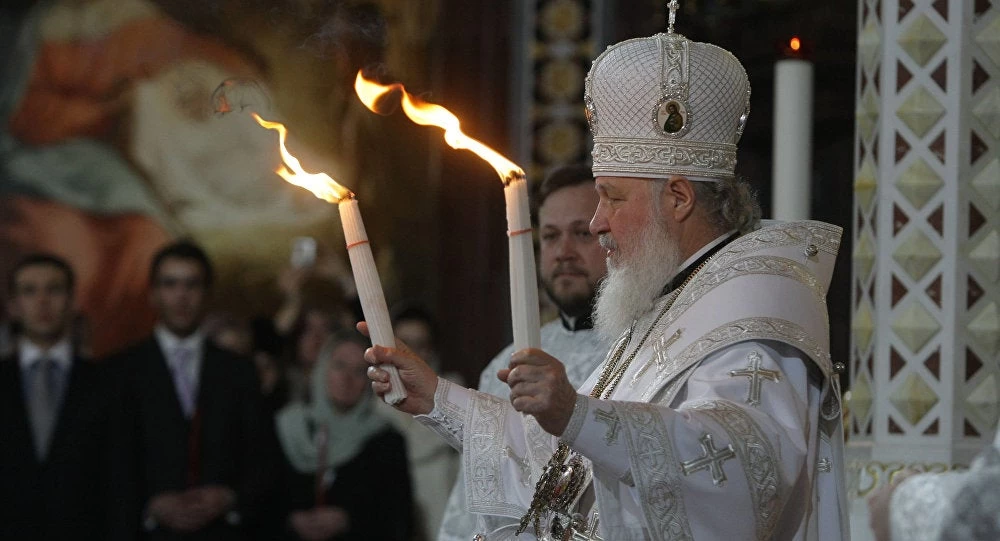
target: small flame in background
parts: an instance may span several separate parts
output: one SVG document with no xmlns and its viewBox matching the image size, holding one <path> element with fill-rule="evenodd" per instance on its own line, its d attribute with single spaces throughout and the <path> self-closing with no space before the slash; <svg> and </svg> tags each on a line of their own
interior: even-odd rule
<svg viewBox="0 0 1000 541">
<path fill-rule="evenodd" d="M 800 51 L 802 45 L 799 37 L 795 36 L 790 39 L 789 46 L 791 50 L 796 52 Z"/>
<path fill-rule="evenodd" d="M 353 198 L 354 194 L 349 190 L 324 173 L 307 173 L 302 167 L 298 159 L 293 156 L 287 149 L 286 145 L 287 133 L 287 128 L 281 123 L 264 120 L 257 113 L 251 113 L 254 120 L 264 128 L 277 131 L 279 135 L 279 145 L 283 163 L 274 171 L 289 183 L 309 190 L 317 197 L 331 203 L 337 203 L 344 199 Z"/>
<path fill-rule="evenodd" d="M 355 83 L 355 90 L 360 100 L 373 112 L 377 112 L 376 105 L 378 100 L 393 90 L 401 91 L 403 111 L 416 124 L 443 128 L 445 140 L 452 148 L 469 150 L 487 162 L 493 167 L 504 182 L 508 182 L 516 178 L 522 178 L 526 175 L 519 166 L 486 145 L 462 132 L 459 119 L 452 113 L 442 106 L 422 101 L 406 91 L 402 84 L 383 85 L 365 78 L 359 70 Z"/>
</svg>

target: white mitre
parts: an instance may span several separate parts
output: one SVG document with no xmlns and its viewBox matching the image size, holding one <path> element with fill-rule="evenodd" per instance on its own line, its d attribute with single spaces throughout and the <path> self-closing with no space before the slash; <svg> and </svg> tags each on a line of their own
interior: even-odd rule
<svg viewBox="0 0 1000 541">
<path fill-rule="evenodd" d="M 673 175 L 700 177 L 691 180 L 729 179 L 734 177 L 737 158 L 737 145 L 749 114 L 750 86 L 746 71 L 733 54 L 715 45 L 691 41 L 671 31 L 650 37 L 632 39 L 612 45 L 594 61 L 586 80 L 585 105 L 594 141 L 593 167 L 594 175 L 651 178 L 667 178 Z"/>
</svg>

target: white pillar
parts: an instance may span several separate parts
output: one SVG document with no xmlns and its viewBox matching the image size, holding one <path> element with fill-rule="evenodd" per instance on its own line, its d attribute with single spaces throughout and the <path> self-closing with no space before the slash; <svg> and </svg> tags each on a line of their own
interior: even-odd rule
<svg viewBox="0 0 1000 541">
<path fill-rule="evenodd" d="M 904 466 L 937 471 L 965 465 L 992 438 L 998 419 L 1000 340 L 1000 70 L 1000 5 L 995 2 L 964 0 L 858 0 L 859 20 L 853 252 L 851 378 L 849 406 L 848 489 L 852 499 L 852 531 L 854 540 L 870 539 L 865 498 Z"/>
</svg>

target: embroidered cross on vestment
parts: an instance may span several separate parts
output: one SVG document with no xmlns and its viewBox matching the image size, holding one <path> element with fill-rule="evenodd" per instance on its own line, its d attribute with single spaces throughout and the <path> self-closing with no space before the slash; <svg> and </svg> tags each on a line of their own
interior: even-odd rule
<svg viewBox="0 0 1000 541">
<path fill-rule="evenodd" d="M 608 429 L 604 439 L 609 446 L 617 443 L 620 430 L 620 421 L 618 416 L 613 410 L 607 411 L 599 409 L 595 411 L 594 416 L 597 421 L 608 425 Z"/>
<path fill-rule="evenodd" d="M 725 461 L 736 457 L 735 451 L 731 444 L 721 449 L 716 449 L 711 434 L 706 433 L 699 439 L 704 455 L 696 459 L 681 463 L 684 476 L 703 470 L 710 470 L 713 478 L 713 485 L 718 486 L 723 485 L 727 479 L 722 466 Z"/>
<path fill-rule="evenodd" d="M 749 365 L 746 369 L 730 371 L 730 377 L 747 377 L 750 381 L 750 386 L 746 402 L 752 406 L 758 406 L 760 402 L 762 381 L 766 380 L 776 382 L 780 380 L 780 372 L 772 370 L 761 369 L 762 357 L 758 351 L 753 351 L 748 355 Z"/>
</svg>

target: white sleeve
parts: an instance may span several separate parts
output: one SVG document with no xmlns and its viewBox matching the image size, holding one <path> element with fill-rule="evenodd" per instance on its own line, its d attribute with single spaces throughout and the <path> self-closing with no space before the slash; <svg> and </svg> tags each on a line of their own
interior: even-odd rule
<svg viewBox="0 0 1000 541">
<path fill-rule="evenodd" d="M 816 469 L 807 460 L 817 429 L 813 414 L 818 411 L 821 385 L 819 378 L 810 378 L 813 364 L 801 351 L 776 341 L 742 342 L 713 353 L 691 372 L 684 388 L 671 405 L 663 405 L 581 397 L 563 439 L 594 463 L 595 470 L 619 480 L 622 491 L 630 492 L 640 504 L 650 538 L 745 539 L 748 524 L 754 524 L 757 540 L 792 534 L 780 530 L 779 520 L 791 513 L 804 515 L 810 504 L 803 480 Z M 758 371 L 759 393 L 746 372 Z M 728 520 L 719 520 L 719 513 L 724 513 Z"/>
<path fill-rule="evenodd" d="M 533 492 L 532 477 L 537 456 L 544 456 L 541 463 L 547 460 L 554 447 L 553 438 L 542 430 L 534 419 L 515 411 L 508 400 L 485 393 L 461 387 L 439 378 L 434 407 L 429 414 L 416 416 L 417 420 L 441 436 L 462 453 L 462 470 L 466 483 L 466 504 L 470 512 L 519 518 L 529 506 Z"/>
</svg>

